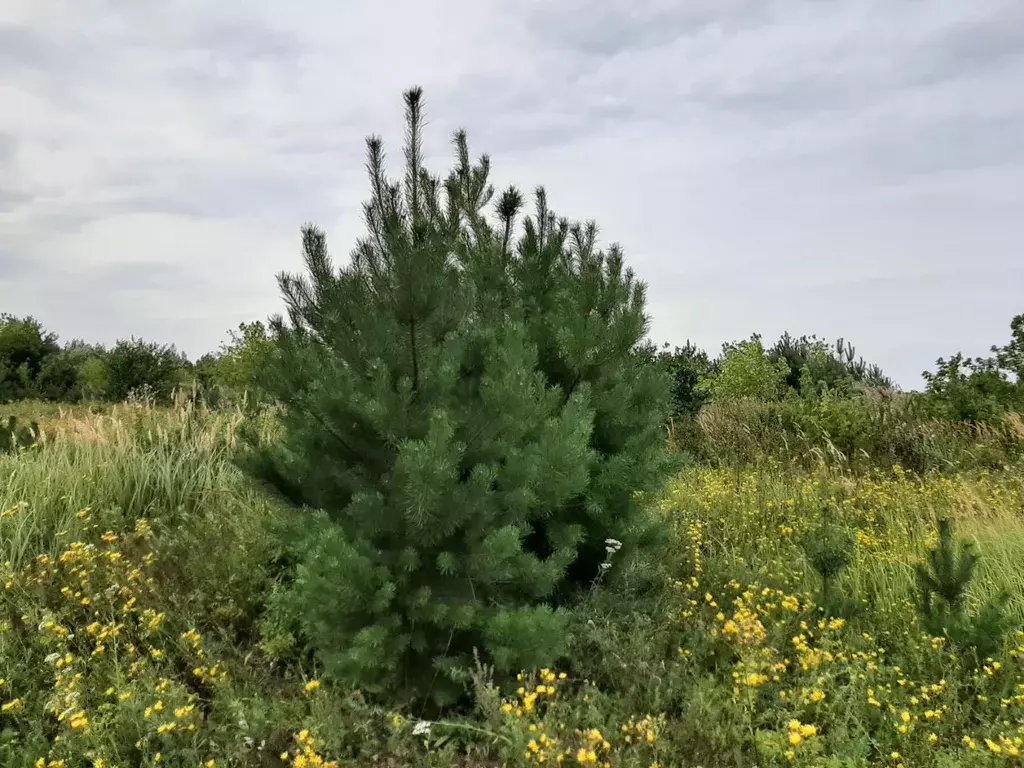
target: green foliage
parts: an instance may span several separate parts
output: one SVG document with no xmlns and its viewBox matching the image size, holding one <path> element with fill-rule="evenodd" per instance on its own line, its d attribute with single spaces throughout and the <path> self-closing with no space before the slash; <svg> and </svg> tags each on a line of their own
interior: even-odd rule
<svg viewBox="0 0 1024 768">
<path fill-rule="evenodd" d="M 717 363 L 709 358 L 706 352 L 688 342 L 682 347 L 676 347 L 668 352 L 668 343 L 658 355 L 658 360 L 670 374 L 673 380 L 672 401 L 672 419 L 686 419 L 694 417 L 708 400 L 709 392 L 700 386 L 701 381 L 713 376 L 717 370 Z"/>
<path fill-rule="evenodd" d="M 940 358 L 936 363 L 936 371 L 923 373 L 930 409 L 937 417 L 979 424 L 998 422 L 1009 411 L 1024 409 L 1024 379 L 1021 375 L 1024 345 L 1024 315 L 1017 315 L 1011 322 L 1011 341 L 1003 347 L 993 346 L 991 350 L 995 356 L 987 358 L 971 358 L 957 353 L 948 359 Z"/>
<path fill-rule="evenodd" d="M 40 434 L 38 422 L 33 421 L 27 426 L 18 426 L 17 416 L 7 416 L 6 423 L 0 422 L 0 452 L 16 452 L 30 448 L 37 443 Z"/>
<path fill-rule="evenodd" d="M 102 399 L 106 389 L 106 367 L 105 362 L 106 350 L 100 345 L 93 345 L 77 339 L 65 345 L 62 349 L 47 356 L 34 383 L 33 392 L 34 396 L 47 401 L 73 403 L 88 399 Z"/>
<path fill-rule="evenodd" d="M 833 346 L 815 336 L 803 336 L 796 338 L 786 332 L 767 353 L 772 360 L 785 360 L 788 370 L 786 378 L 789 387 L 803 395 L 816 394 L 826 390 L 836 393 L 850 394 L 854 384 L 860 383 L 872 387 L 891 390 L 894 386 L 877 365 L 869 364 L 862 358 L 857 357 L 854 347 L 840 338 Z"/>
<path fill-rule="evenodd" d="M 953 520 L 947 518 L 939 520 L 939 542 L 929 553 L 926 563 L 918 564 L 915 569 L 919 595 L 919 610 L 924 627 L 932 636 L 947 637 L 959 651 L 967 653 L 976 666 L 998 651 L 1012 623 L 1005 610 L 1007 595 L 998 595 L 984 604 L 972 615 L 967 612 L 967 598 L 980 558 L 971 540 L 956 540 Z"/>
<path fill-rule="evenodd" d="M 114 401 L 123 401 L 134 395 L 162 403 L 168 403 L 175 388 L 181 384 L 185 360 L 172 345 L 161 345 L 132 337 L 130 340 L 119 340 L 105 357 L 107 396 Z"/>
<path fill-rule="evenodd" d="M 852 613 L 854 602 L 844 596 L 837 596 L 835 589 L 840 576 L 852 562 L 855 540 L 851 533 L 834 522 L 832 510 L 823 508 L 821 525 L 807 535 L 803 542 L 803 548 L 808 561 L 821 580 L 821 589 L 817 603 L 831 616 L 845 616 Z"/>
<path fill-rule="evenodd" d="M 104 399 L 108 393 L 110 385 L 109 378 L 109 369 L 104 355 L 96 354 L 86 357 L 81 363 L 79 369 L 79 380 L 84 399 Z"/>
<path fill-rule="evenodd" d="M 81 398 L 81 390 L 79 384 L 79 368 L 72 356 L 64 350 L 60 350 L 46 357 L 33 383 L 33 394 L 37 397 L 50 401 L 75 402 Z"/>
<path fill-rule="evenodd" d="M 907 426 L 907 409 L 890 395 L 883 392 L 854 395 L 844 394 L 833 389 L 825 389 L 819 393 L 805 388 L 805 394 L 782 405 L 787 431 L 801 435 L 818 451 L 828 455 L 830 459 L 840 458 L 847 462 L 859 462 L 865 457 L 884 466 L 899 464 L 912 468 L 922 468 L 922 463 L 916 455 L 914 441 L 905 439 L 905 430 Z"/>
<path fill-rule="evenodd" d="M 41 759 L 67 764 L 225 766 L 323 764 L 480 768 L 497 765 L 578 764 L 648 768 L 652 765 L 860 767 L 905 765 L 984 766 L 1013 759 L 1020 737 L 1005 725 L 1019 703 L 1023 634 L 982 659 L 953 633 L 940 643 L 927 636 L 911 602 L 916 593 L 911 562 L 923 553 L 934 515 L 957 514 L 983 554 L 963 603 L 974 624 L 984 626 L 1002 588 L 1013 594 L 1007 610 L 1020 621 L 1024 528 L 1019 513 L 1024 487 L 1019 465 L 1008 470 L 915 475 L 898 470 L 860 472 L 824 465 L 809 473 L 767 463 L 751 471 L 690 467 L 657 496 L 670 526 L 665 586 L 636 601 L 599 582 L 569 615 L 566 656 L 552 670 L 528 670 L 510 685 L 471 659 L 476 711 L 429 715 L 419 707 L 389 711 L 350 686 L 333 684 L 301 645 L 302 624 L 288 621 L 308 607 L 295 601 L 293 562 L 309 562 L 283 528 L 337 536 L 337 524 L 324 514 L 312 518 L 268 502 L 228 463 L 235 412 L 211 413 L 193 404 L 178 410 L 114 406 L 100 419 L 78 408 L 26 402 L 8 410 L 46 422 L 47 435 L 62 434 L 47 450 L 0 456 L 0 536 L 7 553 L 0 567 L 0 641 L 1 764 L 29 768 Z M 834 605 L 845 591 L 867 598 L 851 620 L 821 602 L 820 576 L 798 546 L 821 528 L 824 507 L 828 524 L 857 534 L 855 557 L 835 576 Z M 834 573 L 837 557 L 820 559 L 821 572 Z M 267 440 L 275 437 L 273 416 L 264 414 Z M 254 645 L 262 622 L 267 648 Z"/>
<path fill-rule="evenodd" d="M 245 398 L 247 404 L 258 405 L 263 395 L 258 386 L 259 372 L 270 363 L 274 354 L 274 343 L 265 324 L 260 321 L 240 324 L 237 331 L 230 331 L 230 342 L 222 346 L 217 362 L 216 372 L 213 377 L 222 390 L 234 399 Z"/>
<path fill-rule="evenodd" d="M 934 409 L 941 417 L 975 423 L 994 422 L 1006 412 L 1006 405 L 1015 388 L 998 369 L 992 366 L 988 360 L 968 358 L 958 353 L 947 360 L 942 358 L 937 361 L 935 372 L 923 372 L 926 383 L 926 392 L 931 396 L 930 401 Z"/>
<path fill-rule="evenodd" d="M 189 369 L 196 392 L 209 407 L 216 407 L 220 405 L 223 399 L 224 389 L 221 385 L 220 377 L 223 360 L 221 356 L 213 353 L 207 353 L 199 358 Z"/>
<path fill-rule="evenodd" d="M 897 465 L 916 472 L 986 467 L 992 469 L 1014 464 L 1024 453 L 1024 434 L 1020 422 L 1011 417 L 981 427 L 932 416 L 932 405 L 924 400 L 925 395 L 870 391 L 854 396 L 843 396 L 827 392 L 815 397 L 791 397 L 774 403 L 749 399 L 708 403 L 701 411 L 684 447 L 701 460 L 717 466 L 748 466 L 777 461 L 807 469 L 821 464 L 859 470 Z"/>
<path fill-rule="evenodd" d="M 258 384 L 283 407 L 281 440 L 271 443 L 252 440 L 241 466 L 297 507 L 323 511 L 310 519 L 289 595 L 306 637 L 334 679 L 370 692 L 450 704 L 462 691 L 459 669 L 469 668 L 475 648 L 505 677 L 523 667 L 553 662 L 564 649 L 567 605 L 598 576 L 609 537 L 624 543 L 609 578 L 641 579 L 662 529 L 638 492 L 658 490 L 674 464 L 663 442 L 671 382 L 641 347 L 647 327 L 643 288 L 625 268 L 620 250 L 596 251 L 596 228 L 557 220 L 539 189 L 536 212 L 515 235 L 522 197 L 512 188 L 498 198 L 494 223 L 484 213 L 491 198 L 486 157 L 471 165 L 465 135 L 456 135 L 457 165 L 443 182 L 422 167 L 420 90 L 406 92 L 407 138 L 405 183 L 393 183 L 384 176 L 382 143 L 374 136 L 367 142 L 372 197 L 364 208 L 371 235 L 357 244 L 350 265 L 337 270 L 328 258 L 325 236 L 311 225 L 302 230 L 307 277 L 280 276 L 290 321 L 272 320 L 273 354 L 260 366 Z"/>
<path fill-rule="evenodd" d="M 796 339 L 786 334 L 763 357 L 787 368 L 786 383 L 780 389 L 776 371 L 761 358 L 758 339 L 726 349 L 717 374 L 706 375 L 700 388 L 713 396 L 702 406 L 691 428 L 673 433 L 675 443 L 693 455 L 720 465 L 747 465 L 771 458 L 807 466 L 822 462 L 847 466 L 901 466 L 918 472 L 955 467 L 1001 467 L 1014 463 L 1024 452 L 1024 388 L 1014 370 L 1019 361 L 1024 322 L 1018 317 L 1011 322 L 1012 340 L 1003 347 L 993 346 L 993 358 L 970 359 L 958 354 L 947 360 L 939 359 L 937 371 L 924 374 L 927 386 L 925 393 L 899 393 L 877 368 L 856 357 L 854 349 L 840 340 L 832 347 L 812 336 Z"/>
<path fill-rule="evenodd" d="M 56 335 L 45 331 L 38 321 L 31 317 L 20 319 L 5 313 L 0 313 L 0 402 L 7 402 L 32 396 L 35 381 L 48 357 L 59 351 Z"/>
<path fill-rule="evenodd" d="M 744 398 L 752 398 L 764 400 L 778 400 L 785 394 L 787 377 L 789 369 L 786 361 L 769 357 L 759 335 L 754 334 L 751 339 L 723 345 L 723 352 L 718 371 L 704 377 L 698 388 L 707 393 L 715 400 L 730 400 Z"/>
<path fill-rule="evenodd" d="M 1019 384 L 1024 381 L 1024 313 L 1014 317 L 1010 322 L 1011 339 L 1004 347 L 994 346 L 990 349 L 994 354 L 998 367 L 1011 373 Z"/>
</svg>

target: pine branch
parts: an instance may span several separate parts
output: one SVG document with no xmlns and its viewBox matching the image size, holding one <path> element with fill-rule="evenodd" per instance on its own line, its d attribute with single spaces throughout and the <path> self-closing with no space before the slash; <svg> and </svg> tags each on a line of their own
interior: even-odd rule
<svg viewBox="0 0 1024 768">
<path fill-rule="evenodd" d="M 416 319 L 414 315 L 409 318 L 409 329 L 412 367 L 413 371 L 412 388 L 414 393 L 418 393 L 420 384 L 419 381 L 419 362 L 417 346 L 417 337 L 416 332 L 417 330 Z"/>
<path fill-rule="evenodd" d="M 407 130 L 405 154 L 407 162 L 406 175 L 406 185 L 407 203 L 412 217 L 412 232 L 414 245 L 417 241 L 421 214 L 420 187 L 420 172 L 422 148 L 421 132 L 422 110 L 422 87 L 414 87 L 405 92 Z"/>
</svg>

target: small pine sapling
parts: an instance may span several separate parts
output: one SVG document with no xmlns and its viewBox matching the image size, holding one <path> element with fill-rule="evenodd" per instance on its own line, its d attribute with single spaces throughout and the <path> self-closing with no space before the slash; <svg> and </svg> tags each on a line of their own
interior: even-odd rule
<svg viewBox="0 0 1024 768">
<path fill-rule="evenodd" d="M 853 536 L 847 530 L 836 524 L 828 507 L 823 507 L 821 524 L 807 536 L 803 543 L 803 548 L 809 563 L 821 579 L 821 590 L 818 602 L 821 609 L 829 615 L 847 618 L 857 611 L 858 606 L 856 601 L 844 595 L 837 594 L 836 589 L 841 573 L 848 567 L 852 560 L 855 543 Z"/>
<path fill-rule="evenodd" d="M 982 604 L 975 613 L 967 611 L 967 597 L 981 557 L 971 540 L 956 538 L 953 520 L 941 519 L 938 524 L 939 541 L 929 553 L 926 561 L 917 565 L 915 569 L 919 599 L 918 608 L 923 627 L 933 636 L 946 638 L 976 666 L 998 650 L 1013 622 L 1005 608 L 1009 596 L 1000 594 Z"/>
</svg>

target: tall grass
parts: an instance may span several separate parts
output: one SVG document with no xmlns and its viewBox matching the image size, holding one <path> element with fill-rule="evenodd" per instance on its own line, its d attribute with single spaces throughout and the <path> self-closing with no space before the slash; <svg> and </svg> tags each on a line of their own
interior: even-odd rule
<svg viewBox="0 0 1024 768">
<path fill-rule="evenodd" d="M 118 406 L 108 414 L 90 413 L 87 409 L 59 412 L 56 417 L 42 418 L 40 440 L 32 449 L 12 454 L 0 454 L 0 509 L 13 510 L 0 519 L 0 538 L 5 556 L 16 568 L 27 558 L 53 553 L 80 534 L 83 525 L 78 513 L 91 506 L 114 528 L 120 520 L 142 517 L 168 519 L 222 502 L 226 496 L 240 492 L 238 475 L 226 459 L 235 438 L 236 414 L 214 414 L 188 406 L 172 410 Z"/>
<path fill-rule="evenodd" d="M 349 755 L 354 764 L 464 766 L 537 765 L 540 734 L 549 760 L 571 764 L 607 736 L 609 763 L 626 768 L 673 766 L 985 766 L 989 740 L 1004 759 L 1024 751 L 1024 715 L 999 709 L 1001 699 L 1024 708 L 1024 636 L 1012 636 L 999 662 L 1006 674 L 966 668 L 924 634 L 916 618 L 914 565 L 935 542 L 938 520 L 953 517 L 960 534 L 974 539 L 983 558 L 969 596 L 972 607 L 1005 591 L 1011 615 L 1024 626 L 1024 465 L 1010 463 L 1020 419 L 981 429 L 907 422 L 918 467 L 891 466 L 895 453 L 862 456 L 792 427 L 779 407 L 747 402 L 714 408 L 673 436 L 701 458 L 672 481 L 659 503 L 673 530 L 666 565 L 671 587 L 629 605 L 596 584 L 591 601 L 573 618 L 571 653 L 558 664 L 567 676 L 526 671 L 520 692 L 492 690 L 479 668 L 473 681 L 479 712 L 452 716 L 426 737 L 403 716 L 314 678 L 317 667 L 290 626 L 267 626 L 265 609 L 284 570 L 278 525 L 289 515 L 246 481 L 231 463 L 241 413 L 208 411 L 182 399 L 174 409 L 124 404 L 99 413 L 87 407 L 58 411 L 21 406 L 18 419 L 42 425 L 37 447 L 0 457 L 0 559 L 11 588 L 0 596 L 9 616 L 31 616 L 18 630 L 0 628 L 0 699 L 20 702 L 11 742 L 0 738 L 0 764 L 31 767 L 40 755 L 90 754 L 112 764 L 167 765 L 282 765 L 270 758 L 289 751 L 292 765 L 311 748 L 307 728 L 331 755 Z M 837 587 L 862 607 L 847 623 L 829 621 L 815 601 L 821 585 L 802 548 L 826 517 L 855 535 L 853 558 Z M 62 642 L 83 674 L 81 700 L 95 732 L 47 721 L 46 706 L 68 680 L 50 669 L 46 620 L 61 621 L 73 633 Z M 231 675 L 193 700 L 207 712 L 176 746 L 145 708 L 166 697 L 168 679 L 187 697 L 194 666 L 212 669 L 215 658 Z M 104 616 L 88 613 L 110 596 L 101 579 L 127 579 L 138 517 L 146 519 L 147 579 L 133 583 L 146 607 L 129 616 L 118 600 Z M 100 654 L 88 627 L 103 621 L 135 627 Z M 161 654 L 132 662 L 142 672 L 125 677 L 119 655 L 151 639 Z M 77 602 L 85 583 L 69 554 L 88 553 L 93 608 Z M 194 659 L 186 630 L 200 634 L 207 659 Z M 164 635 L 150 639 L 147 622 L 166 613 Z M 538 703 L 531 687 L 543 683 L 555 706 Z M 116 685 L 132 696 L 111 705 L 107 692 Z M 928 719 L 940 700 L 946 709 L 940 719 Z M 794 721 L 803 729 L 799 746 L 792 741 Z M 132 757 L 142 738 L 149 758 Z M 932 700 L 917 700 L 926 685 Z"/>
<path fill-rule="evenodd" d="M 1024 474 L 1019 470 L 992 472 L 982 469 L 947 476 L 933 471 L 919 477 L 898 468 L 859 473 L 823 464 L 811 471 L 801 471 L 778 462 L 755 469 L 691 468 L 675 479 L 663 503 L 681 528 L 681 536 L 693 524 L 701 526 L 706 556 L 717 560 L 720 570 L 743 568 L 764 574 L 782 573 L 791 579 L 800 579 L 802 588 L 813 591 L 816 577 L 803 564 L 801 539 L 814 533 L 824 514 L 856 535 L 855 559 L 845 578 L 844 588 L 860 599 L 872 602 L 876 612 L 900 624 L 916 598 L 914 566 L 935 543 L 939 519 L 953 518 L 961 534 L 975 540 L 983 559 L 971 596 L 976 604 L 1005 591 L 1010 597 L 1009 610 L 1024 624 Z"/>
<path fill-rule="evenodd" d="M 936 470 L 947 472 L 967 468 L 1007 466 L 1024 457 L 1024 418 L 1011 411 L 996 422 L 975 424 L 930 418 L 909 396 L 864 396 L 853 398 L 791 399 L 780 401 L 745 399 L 712 403 L 704 407 L 692 422 L 674 426 L 674 441 L 702 461 L 718 466 L 744 467 L 760 463 L 768 458 L 807 469 L 823 464 L 861 471 L 896 464 L 917 472 Z"/>
</svg>

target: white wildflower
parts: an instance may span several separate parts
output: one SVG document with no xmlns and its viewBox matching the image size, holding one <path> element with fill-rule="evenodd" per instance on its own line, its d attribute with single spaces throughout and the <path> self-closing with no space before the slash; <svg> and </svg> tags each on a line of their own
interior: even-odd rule
<svg viewBox="0 0 1024 768">
<path fill-rule="evenodd" d="M 412 733 L 416 736 L 429 735 L 432 723 L 430 721 L 420 720 L 414 726 Z"/>
</svg>

